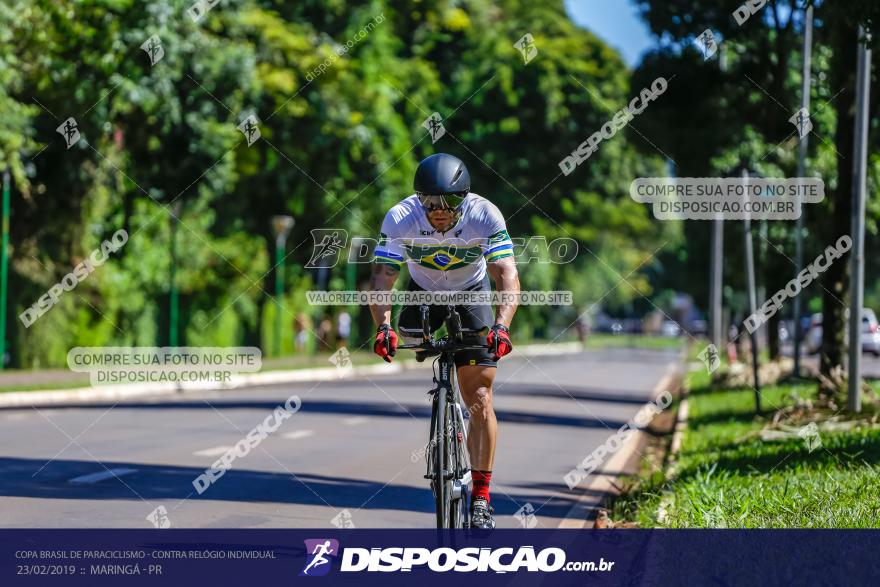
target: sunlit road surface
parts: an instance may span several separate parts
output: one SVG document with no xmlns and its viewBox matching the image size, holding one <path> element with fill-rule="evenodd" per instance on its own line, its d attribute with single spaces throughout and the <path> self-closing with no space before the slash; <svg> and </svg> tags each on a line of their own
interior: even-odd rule
<svg viewBox="0 0 880 587">
<path fill-rule="evenodd" d="M 152 527 L 148 515 L 162 505 L 172 527 L 434 527 L 433 500 L 426 479 L 422 450 L 428 436 L 430 371 L 423 369 L 365 379 L 277 385 L 220 392 L 190 393 L 175 399 L 73 407 L 0 410 L 0 527 Z M 678 351 L 614 349 L 551 357 L 503 359 L 494 400 L 500 428 L 491 496 L 499 527 L 556 526 L 568 515 L 582 516 L 598 497 L 567 489 L 563 476 L 628 420 L 650 399 L 656 384 L 682 361 Z M 293 394 L 301 398 L 303 407 L 201 494 L 196 493 L 192 481 Z M 534 518 L 516 516 L 518 511 L 533 512 Z"/>
</svg>

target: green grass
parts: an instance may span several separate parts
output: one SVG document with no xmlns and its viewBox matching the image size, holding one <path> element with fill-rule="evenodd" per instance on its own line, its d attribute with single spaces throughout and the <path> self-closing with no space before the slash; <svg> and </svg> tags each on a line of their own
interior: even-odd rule
<svg viewBox="0 0 880 587">
<path fill-rule="evenodd" d="M 643 527 L 684 527 L 775 528 L 880 527 L 880 428 L 866 423 L 848 431 L 819 431 L 822 446 L 810 451 L 804 439 L 797 436 L 780 440 L 762 440 L 759 433 L 768 421 L 769 409 L 792 404 L 791 393 L 803 397 L 814 397 L 815 383 L 771 386 L 762 391 L 766 415 L 759 417 L 754 414 L 753 390 L 709 389 L 705 370 L 693 372 L 690 377 L 689 422 L 683 441 L 676 476 L 668 483 L 659 471 L 645 476 L 632 492 L 621 497 L 613 506 L 612 517 L 635 520 Z M 814 418 L 826 418 L 832 414 L 815 413 Z"/>
<path fill-rule="evenodd" d="M 295 369 L 311 368 L 332 367 L 335 365 L 330 362 L 331 353 L 326 352 L 315 355 L 299 355 L 286 357 L 272 358 L 264 358 L 263 361 L 261 372 Z M 359 366 L 362 365 L 375 364 L 380 359 L 370 350 L 354 350 L 349 353 L 349 357 L 353 365 Z"/>
<path fill-rule="evenodd" d="M 618 335 L 604 334 L 592 334 L 587 337 L 586 344 L 586 348 L 591 349 L 616 348 L 673 349 L 681 348 L 686 342 L 685 338 L 641 335 L 628 335 L 624 334 Z"/>
<path fill-rule="evenodd" d="M 84 380 L 74 380 L 58 382 L 51 382 L 35 384 L 19 385 L 13 385 L 0 387 L 0 393 L 13 392 L 40 391 L 50 391 L 88 387 L 90 386 L 89 379 Z"/>
</svg>

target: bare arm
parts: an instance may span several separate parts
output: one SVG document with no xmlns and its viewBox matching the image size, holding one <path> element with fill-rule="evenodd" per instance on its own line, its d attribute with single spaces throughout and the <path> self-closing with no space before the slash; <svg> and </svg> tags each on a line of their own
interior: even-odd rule
<svg viewBox="0 0 880 587">
<path fill-rule="evenodd" d="M 399 275 L 399 270 L 387 264 L 375 263 L 372 268 L 372 272 L 370 284 L 371 291 L 375 291 L 386 292 L 392 289 Z M 377 326 L 386 323 L 390 324 L 391 320 L 391 305 L 384 304 L 370 305 L 372 317 Z"/>
<path fill-rule="evenodd" d="M 509 328 L 514 315 L 518 306 L 518 301 L 520 290 L 520 285 L 516 263 L 514 257 L 508 257 L 488 263 L 488 271 L 495 284 L 496 291 L 506 294 L 513 294 L 508 301 L 502 298 L 503 303 L 498 306 L 495 321 Z"/>
</svg>

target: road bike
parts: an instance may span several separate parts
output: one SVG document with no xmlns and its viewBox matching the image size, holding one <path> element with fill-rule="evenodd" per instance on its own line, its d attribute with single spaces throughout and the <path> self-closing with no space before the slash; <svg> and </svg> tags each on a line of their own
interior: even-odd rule
<svg viewBox="0 0 880 587">
<path fill-rule="evenodd" d="M 467 446 L 467 429 L 461 403 L 461 396 L 455 380 L 454 354 L 460 351 L 486 348 L 485 339 L 479 335 L 479 331 L 464 330 L 461 325 L 461 319 L 454 306 L 448 306 L 445 321 L 448 335 L 438 338 L 432 337 L 429 318 L 430 308 L 423 304 L 420 308 L 422 327 L 422 340 L 419 344 L 401 345 L 398 349 L 410 349 L 422 354 L 421 359 L 437 355 L 433 368 L 433 380 L 435 387 L 427 392 L 431 397 L 432 411 L 429 441 L 426 447 L 427 472 L 424 478 L 429 479 L 435 500 L 437 528 L 468 528 L 470 519 L 469 500 L 469 487 L 471 483 L 471 472 Z"/>
</svg>

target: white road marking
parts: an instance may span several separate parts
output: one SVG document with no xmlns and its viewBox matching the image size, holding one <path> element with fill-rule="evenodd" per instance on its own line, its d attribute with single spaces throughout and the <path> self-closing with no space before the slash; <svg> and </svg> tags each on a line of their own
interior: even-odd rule
<svg viewBox="0 0 880 587">
<path fill-rule="evenodd" d="M 136 472 L 138 469 L 126 468 L 113 468 L 115 469 L 106 470 L 73 478 L 68 481 L 69 483 L 78 484 L 90 484 L 99 482 L 108 479 L 130 474 Z"/>
<path fill-rule="evenodd" d="M 194 452 L 193 455 L 198 456 L 205 456 L 209 457 L 214 456 L 218 456 L 224 454 L 228 451 L 234 447 L 228 446 L 218 446 Z"/>
<path fill-rule="evenodd" d="M 369 418 L 361 416 L 352 417 L 346 418 L 342 421 L 346 425 L 358 425 L 367 422 Z"/>
<path fill-rule="evenodd" d="M 308 437 L 314 434 L 314 430 L 297 430 L 292 432 L 284 433 L 282 437 L 294 440 Z"/>
<path fill-rule="evenodd" d="M 27 416 L 27 414 L 21 413 L 12 413 L 5 416 L 5 419 L 12 421 L 24 420 Z"/>
</svg>

